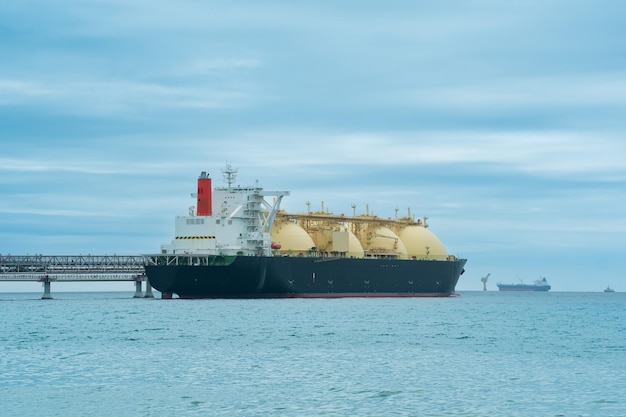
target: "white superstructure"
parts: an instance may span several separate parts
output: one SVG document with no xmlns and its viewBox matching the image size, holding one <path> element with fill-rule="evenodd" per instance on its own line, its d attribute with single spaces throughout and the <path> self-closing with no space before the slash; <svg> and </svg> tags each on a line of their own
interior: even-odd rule
<svg viewBox="0 0 626 417">
<path fill-rule="evenodd" d="M 289 191 L 265 191 L 259 186 L 248 187 L 232 186 L 237 171 L 228 166 L 223 172 L 228 187 L 211 189 L 211 178 L 203 171 L 198 180 L 197 206 L 190 208 L 189 215 L 175 217 L 175 239 L 168 245 L 162 245 L 162 254 L 195 254 L 257 256 L 271 256 L 271 246 L 270 231 L 283 197 L 289 195 Z M 276 197 L 272 205 L 264 198 L 270 196 Z"/>
</svg>

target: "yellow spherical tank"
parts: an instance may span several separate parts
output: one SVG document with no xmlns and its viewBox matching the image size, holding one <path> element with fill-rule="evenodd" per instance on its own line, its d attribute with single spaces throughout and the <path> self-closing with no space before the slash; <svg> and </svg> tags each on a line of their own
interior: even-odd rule
<svg viewBox="0 0 626 417">
<path fill-rule="evenodd" d="M 364 258 L 364 250 L 358 238 L 352 232 L 348 230 L 349 234 L 349 250 L 347 254 L 348 257 L 360 258 Z"/>
<path fill-rule="evenodd" d="M 407 226 L 401 230 L 398 234 L 405 246 L 409 257 L 414 257 L 420 259 L 426 259 L 445 260 L 448 256 L 447 250 L 439 238 L 423 226 L 414 225 L 410 226 Z"/>
<path fill-rule="evenodd" d="M 306 253 L 312 249 L 315 245 L 312 239 L 302 227 L 290 221 L 276 221 L 271 230 L 270 236 L 273 242 L 275 242 L 281 245 L 281 248 L 277 251 L 282 254 L 288 254 L 297 255 Z"/>
<path fill-rule="evenodd" d="M 392 255 L 400 259 L 407 259 L 408 255 L 406 247 L 400 237 L 387 227 L 379 226 L 366 233 L 365 238 L 365 242 L 361 242 L 370 255 L 388 256 Z"/>
</svg>

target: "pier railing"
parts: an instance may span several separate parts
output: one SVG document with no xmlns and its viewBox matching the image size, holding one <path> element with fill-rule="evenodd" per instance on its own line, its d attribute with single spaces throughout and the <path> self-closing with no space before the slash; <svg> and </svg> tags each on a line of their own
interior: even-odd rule
<svg viewBox="0 0 626 417">
<path fill-rule="evenodd" d="M 110 255 L 0 255 L 0 274 L 61 273 L 143 273 L 144 257 L 140 256 Z"/>
</svg>

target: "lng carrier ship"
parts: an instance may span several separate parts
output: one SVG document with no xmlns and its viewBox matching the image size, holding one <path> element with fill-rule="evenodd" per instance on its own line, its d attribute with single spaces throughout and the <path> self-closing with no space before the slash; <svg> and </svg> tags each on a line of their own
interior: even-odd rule
<svg viewBox="0 0 626 417">
<path fill-rule="evenodd" d="M 467 261 L 448 254 L 443 244 L 428 228 L 426 218 L 415 221 L 410 214 L 405 218 L 385 219 L 370 214 L 347 216 L 320 211 L 303 214 L 289 214 L 279 209 L 281 200 L 290 193 L 286 191 L 267 191 L 257 185 L 249 187 L 233 186 L 237 171 L 228 166 L 223 172 L 227 187 L 212 187 L 212 179 L 203 171 L 197 180 L 197 205 L 190 208 L 187 216 L 178 216 L 175 221 L 175 236 L 170 244 L 162 245 L 160 255 L 145 255 L 145 270 L 151 286 L 162 293 L 162 298 L 212 298 L 370 297 L 388 297 L 449 296 L 455 294 L 455 287 Z M 271 204 L 265 197 L 273 197 Z"/>
</svg>

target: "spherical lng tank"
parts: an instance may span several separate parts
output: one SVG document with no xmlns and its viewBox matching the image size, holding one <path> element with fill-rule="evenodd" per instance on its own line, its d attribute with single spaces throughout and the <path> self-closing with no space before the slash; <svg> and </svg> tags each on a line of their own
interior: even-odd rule
<svg viewBox="0 0 626 417">
<path fill-rule="evenodd" d="M 347 255 L 349 257 L 361 258 L 364 257 L 364 250 L 361 243 L 354 233 L 349 230 L 347 230 L 349 234 L 349 251 Z"/>
<path fill-rule="evenodd" d="M 272 241 L 280 244 L 281 248 L 277 251 L 282 254 L 298 255 L 309 252 L 315 245 L 312 239 L 302 227 L 290 221 L 281 221 L 277 220 L 272 227 L 270 235 Z"/>
<path fill-rule="evenodd" d="M 438 237 L 426 228 L 420 225 L 411 225 L 403 228 L 399 231 L 398 235 L 406 248 L 408 256 L 412 258 L 423 259 L 445 260 L 449 256 L 445 247 Z"/>
</svg>

